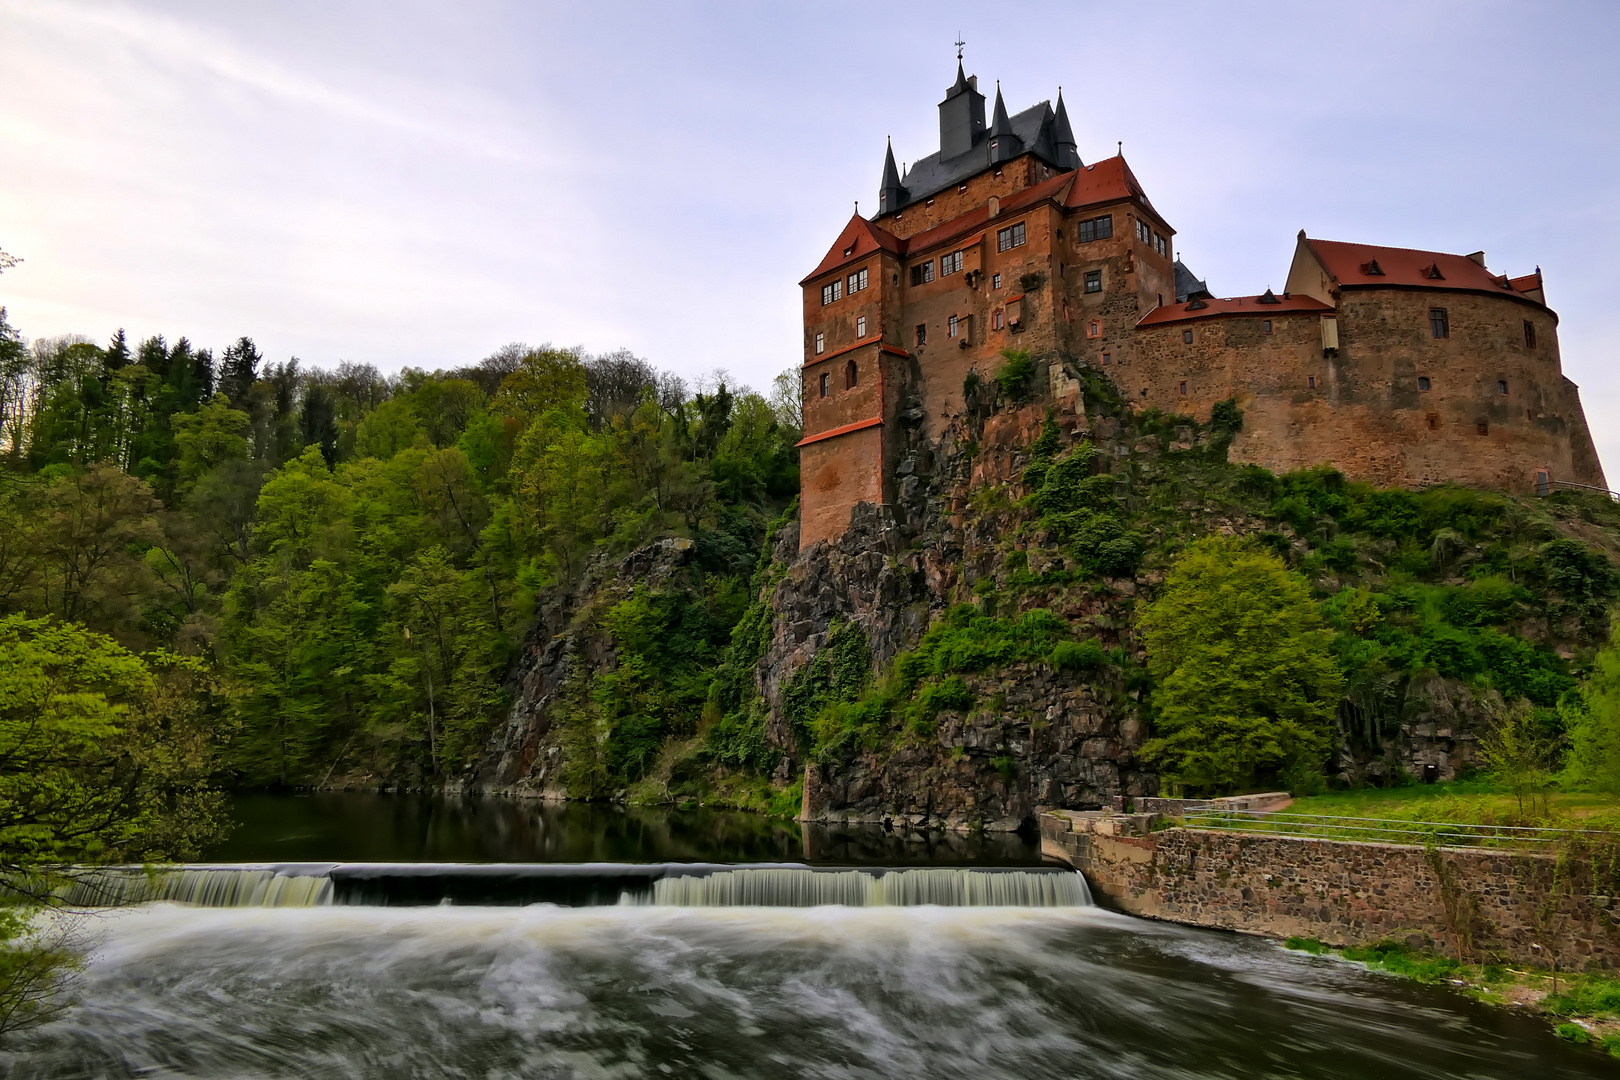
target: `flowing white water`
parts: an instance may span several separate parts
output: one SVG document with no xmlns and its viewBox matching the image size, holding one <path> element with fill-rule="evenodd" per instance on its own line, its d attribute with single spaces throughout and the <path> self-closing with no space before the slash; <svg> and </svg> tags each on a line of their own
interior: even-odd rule
<svg viewBox="0 0 1620 1080">
<path fill-rule="evenodd" d="M 1090 906 L 1091 898 L 1079 873 L 1049 868 L 984 870 L 949 868 L 823 870 L 799 865 L 732 867 L 708 864 L 305 864 L 280 867 L 196 867 L 169 869 L 110 868 L 78 872 L 73 884 L 59 891 L 59 898 L 69 907 L 122 907 L 167 900 L 199 907 L 418 906 L 446 903 L 481 905 L 561 904 L 566 906 L 647 905 L 690 907 L 940 906 L 1059 907 Z"/>
<path fill-rule="evenodd" d="M 1338 963 L 1293 955 L 1258 940 L 1135 921 L 1091 907 L 506 907 L 201 908 L 162 903 L 75 919 L 102 936 L 85 973 L 79 1009 L 12 1044 L 0 1067 L 10 1080 L 82 1078 L 537 1078 L 972 1078 L 976 1080 L 1189 1080 L 1193 1078 L 1353 1080 L 1567 1080 L 1608 1075 L 1606 1059 L 1562 1045 L 1538 1022 Z"/>
</svg>

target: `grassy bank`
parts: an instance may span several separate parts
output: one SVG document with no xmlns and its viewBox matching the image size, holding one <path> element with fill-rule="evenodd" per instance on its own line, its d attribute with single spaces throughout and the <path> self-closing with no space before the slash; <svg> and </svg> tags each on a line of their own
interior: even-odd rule
<svg viewBox="0 0 1620 1080">
<path fill-rule="evenodd" d="M 1356 962 L 1374 970 L 1421 982 L 1448 986 L 1483 1002 L 1504 1007 L 1527 1008 L 1549 1020 L 1560 1038 L 1602 1050 L 1620 1059 L 1620 979 L 1596 973 L 1555 973 L 1538 970 L 1522 970 L 1502 965 L 1471 965 L 1434 953 L 1413 950 L 1398 942 L 1383 942 L 1368 946 L 1336 948 L 1319 941 L 1294 937 L 1284 943 L 1288 949 Z"/>
<path fill-rule="evenodd" d="M 1522 799 L 1508 788 L 1479 778 L 1427 785 L 1418 784 L 1384 789 L 1374 788 L 1334 792 L 1296 799 L 1288 809 L 1288 813 L 1479 825 L 1525 825 L 1600 828 L 1620 826 L 1620 798 L 1602 793 L 1552 790 Z"/>
</svg>

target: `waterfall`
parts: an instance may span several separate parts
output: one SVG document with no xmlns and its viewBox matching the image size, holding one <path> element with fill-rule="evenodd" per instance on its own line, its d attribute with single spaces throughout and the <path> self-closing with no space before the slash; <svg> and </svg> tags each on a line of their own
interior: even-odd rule
<svg viewBox="0 0 1620 1080">
<path fill-rule="evenodd" d="M 114 867 L 76 870 L 56 897 L 69 907 L 118 907 L 162 901 L 205 907 L 422 906 L 442 905 L 507 906 L 547 903 L 571 908 L 624 904 L 694 907 L 945 906 L 1075 907 L 1092 905 L 1086 885 L 1079 873 L 1058 868 L 988 869 L 944 868 L 882 869 L 815 868 L 797 864 L 753 865 L 699 864 L 289 864 L 268 866 Z"/>
<path fill-rule="evenodd" d="M 123 867 L 76 873 L 73 882 L 56 892 L 61 902 L 70 907 L 116 907 L 159 901 L 169 901 L 205 907 L 307 907 L 328 905 L 333 902 L 333 878 L 323 874 L 290 874 L 267 868 L 210 867 L 143 870 Z"/>
<path fill-rule="evenodd" d="M 1055 907 L 1091 906 L 1091 900 L 1083 878 L 1076 872 L 1024 871 L 984 871 L 948 868 L 930 868 L 878 871 L 857 870 L 819 871 L 799 867 L 732 869 L 700 876 L 666 876 L 653 883 L 652 904 L 675 906 L 739 906 L 806 907 L 832 904 L 856 907 L 889 906 L 988 906 Z"/>
</svg>

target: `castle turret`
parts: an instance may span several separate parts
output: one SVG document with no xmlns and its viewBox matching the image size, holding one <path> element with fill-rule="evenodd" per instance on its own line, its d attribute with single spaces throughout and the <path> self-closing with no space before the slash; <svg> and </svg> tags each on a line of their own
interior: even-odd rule
<svg viewBox="0 0 1620 1080">
<path fill-rule="evenodd" d="M 945 160 L 957 157 L 970 151 L 985 125 L 985 97 L 977 91 L 976 77 L 966 77 L 959 58 L 957 81 L 947 92 L 946 99 L 939 104 L 940 134 L 940 158 Z"/>
<path fill-rule="evenodd" d="M 901 207 L 905 202 L 906 194 L 896 167 L 891 142 L 887 148 L 879 194 L 879 214 L 889 213 Z"/>
<path fill-rule="evenodd" d="M 1056 165 L 1061 169 L 1078 169 L 1082 164 L 1075 139 L 1065 107 L 1060 86 L 1057 100 L 1053 128 L 1053 140 L 1056 151 Z"/>
<path fill-rule="evenodd" d="M 989 133 L 989 159 L 991 164 L 997 164 L 1008 161 L 1022 153 L 1024 149 L 1022 140 L 1014 131 L 1006 110 L 998 81 L 993 121 Z"/>
</svg>

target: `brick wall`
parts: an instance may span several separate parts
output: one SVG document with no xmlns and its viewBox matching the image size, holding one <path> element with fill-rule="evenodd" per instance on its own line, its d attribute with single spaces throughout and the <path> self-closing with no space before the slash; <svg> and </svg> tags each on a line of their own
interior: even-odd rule
<svg viewBox="0 0 1620 1080">
<path fill-rule="evenodd" d="M 1040 816 L 1043 852 L 1073 865 L 1084 874 L 1100 901 L 1136 915 L 1198 926 L 1237 930 L 1278 938 L 1301 936 L 1343 946 L 1394 940 L 1472 959 L 1575 969 L 1620 967 L 1620 930 L 1613 915 L 1613 896 L 1593 894 L 1593 874 L 1586 862 L 1534 854 L 1363 843 L 1179 829 L 1148 831 L 1154 815 L 1057 812 Z"/>
</svg>

